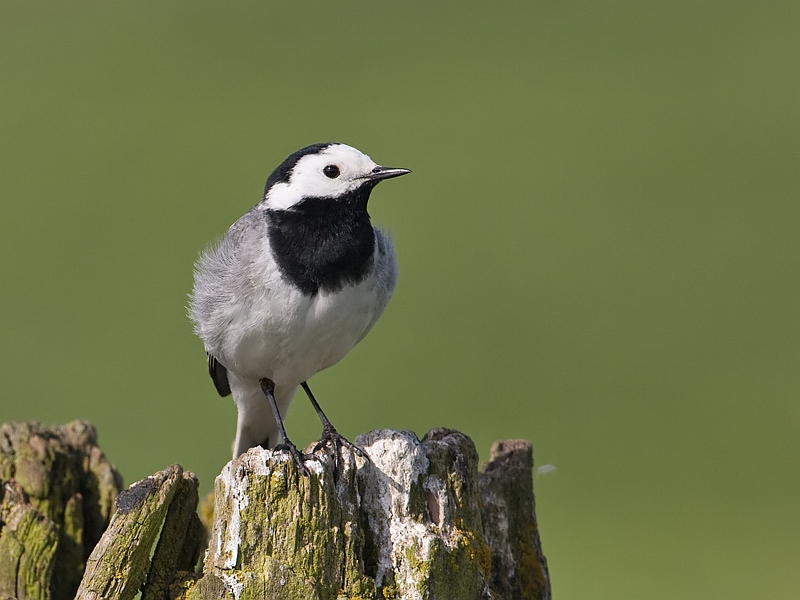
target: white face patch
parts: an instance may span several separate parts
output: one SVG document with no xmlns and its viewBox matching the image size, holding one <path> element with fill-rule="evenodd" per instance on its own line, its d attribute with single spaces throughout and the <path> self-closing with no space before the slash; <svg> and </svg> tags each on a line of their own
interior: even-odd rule
<svg viewBox="0 0 800 600">
<path fill-rule="evenodd" d="M 366 155 L 354 148 L 343 144 L 335 144 L 318 153 L 303 156 L 294 167 L 288 183 L 277 183 L 271 187 L 265 199 L 266 206 L 276 209 L 288 209 L 306 197 L 336 198 L 359 187 L 364 184 L 364 177 L 370 174 L 377 165 Z M 330 166 L 338 169 L 339 175 L 332 178 L 325 174 L 325 169 Z"/>
</svg>

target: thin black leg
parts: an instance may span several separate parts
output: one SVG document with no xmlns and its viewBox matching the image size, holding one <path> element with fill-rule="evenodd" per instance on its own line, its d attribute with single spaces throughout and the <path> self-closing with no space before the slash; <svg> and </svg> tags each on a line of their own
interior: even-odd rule
<svg viewBox="0 0 800 600">
<path fill-rule="evenodd" d="M 307 395 L 323 425 L 323 429 L 321 438 L 314 448 L 313 453 L 329 445 L 333 446 L 333 456 L 337 469 L 341 447 L 345 447 L 349 449 L 365 460 L 370 461 L 369 457 L 363 450 L 352 443 L 338 433 L 322 410 L 319 404 L 315 398 L 306 381 L 303 381 L 301 386 Z"/>
<path fill-rule="evenodd" d="M 303 455 L 289 439 L 286 433 L 283 421 L 276 403 L 274 392 L 275 384 L 269 379 L 265 378 L 260 380 L 261 387 L 268 400 L 283 439 L 283 442 L 276 447 L 276 449 L 285 450 L 289 452 L 300 472 L 305 476 L 309 476 L 309 472 L 305 466 Z"/>
</svg>

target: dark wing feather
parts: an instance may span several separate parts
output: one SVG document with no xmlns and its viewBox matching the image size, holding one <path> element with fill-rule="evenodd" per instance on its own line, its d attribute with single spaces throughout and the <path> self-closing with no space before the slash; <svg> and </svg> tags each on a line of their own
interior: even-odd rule
<svg viewBox="0 0 800 600">
<path fill-rule="evenodd" d="M 208 368 L 210 376 L 218 393 L 223 397 L 227 396 L 231 394 L 231 390 L 228 379 L 227 370 L 214 356 L 207 352 L 208 360 Z"/>
</svg>

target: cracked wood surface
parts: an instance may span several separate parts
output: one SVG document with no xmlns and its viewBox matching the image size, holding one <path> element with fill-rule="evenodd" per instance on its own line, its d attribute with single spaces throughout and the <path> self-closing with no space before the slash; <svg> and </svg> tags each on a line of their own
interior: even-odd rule
<svg viewBox="0 0 800 600">
<path fill-rule="evenodd" d="M 64 426 L 49 427 L 33 422 L 11 422 L 0 425 L 0 598 L 64 600 L 73 598 L 83 573 L 87 557 L 105 530 L 114 509 L 114 501 L 122 486 L 121 477 L 98 448 L 96 430 L 89 422 L 74 421 Z"/>
<path fill-rule="evenodd" d="M 489 461 L 479 469 L 477 453 L 471 439 L 455 430 L 434 429 L 420 440 L 410 431 L 380 430 L 364 434 L 355 441 L 369 455 L 369 462 L 344 451 L 337 470 L 331 457 L 320 453 L 306 463 L 311 475 L 303 478 L 287 454 L 256 448 L 227 464 L 215 482 L 213 521 L 203 562 L 199 560 L 207 534 L 197 514 L 197 479 L 178 464 L 137 482 L 118 495 L 119 477 L 96 448 L 94 428 L 77 421 L 62 428 L 42 429 L 36 424 L 7 424 L 0 428 L 0 471 L 3 487 L 0 509 L 0 598 L 71 598 L 77 586 L 74 557 L 66 540 L 97 541 L 86 565 L 76 599 L 141 600 L 293 598 L 329 600 L 366 599 L 445 600 L 449 599 L 550 600 L 550 582 L 535 519 L 532 445 L 520 439 L 494 443 Z M 73 477 L 114 482 L 112 488 L 95 485 L 76 495 L 63 494 L 70 487 L 47 476 L 48 470 L 63 473 L 58 446 L 90 448 L 82 463 L 89 473 Z M 117 509 L 102 538 L 96 530 L 113 508 Z M 101 507 L 87 518 L 86 498 Z"/>
<path fill-rule="evenodd" d="M 338 473 L 327 456 L 307 463 L 312 477 L 302 478 L 286 455 L 256 448 L 228 464 L 216 481 L 214 526 L 200 579 L 188 583 L 184 598 L 269 598 L 339 600 L 350 598 L 546 600 L 550 599 L 550 582 L 536 524 L 532 479 L 532 449 L 529 442 L 515 440 L 495 443 L 490 460 L 479 473 L 477 453 L 470 438 L 454 430 L 434 429 L 420 440 L 410 431 L 378 430 L 362 435 L 355 441 L 370 457 L 369 463 L 347 453 Z"/>
</svg>

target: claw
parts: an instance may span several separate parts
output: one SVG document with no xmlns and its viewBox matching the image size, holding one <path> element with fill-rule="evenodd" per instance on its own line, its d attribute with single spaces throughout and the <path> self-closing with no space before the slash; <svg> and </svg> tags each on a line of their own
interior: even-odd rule
<svg viewBox="0 0 800 600">
<path fill-rule="evenodd" d="M 315 453 L 320 450 L 331 449 L 325 452 L 333 457 L 335 468 L 338 472 L 341 453 L 341 449 L 344 447 L 369 462 L 371 461 L 367 454 L 360 448 L 338 433 L 334 427 L 328 423 L 323 427 L 323 431 L 320 439 L 311 452 Z"/>
<path fill-rule="evenodd" d="M 338 433 L 322 410 L 310 389 L 307 382 L 303 381 L 301 385 L 308 397 L 323 424 L 323 429 L 321 437 L 319 441 L 312 450 L 312 454 L 331 445 L 332 447 L 330 454 L 333 458 L 334 462 L 334 476 L 339 471 L 339 461 L 342 447 L 345 447 L 363 459 L 371 463 L 370 459 L 362 449 L 356 446 Z"/>
<path fill-rule="evenodd" d="M 298 469 L 303 476 L 308 477 L 310 476 L 309 472 L 304 463 L 305 460 L 313 457 L 305 457 L 290 440 L 284 439 L 283 443 L 276 446 L 274 450 L 284 451 L 289 453 Z"/>
</svg>

